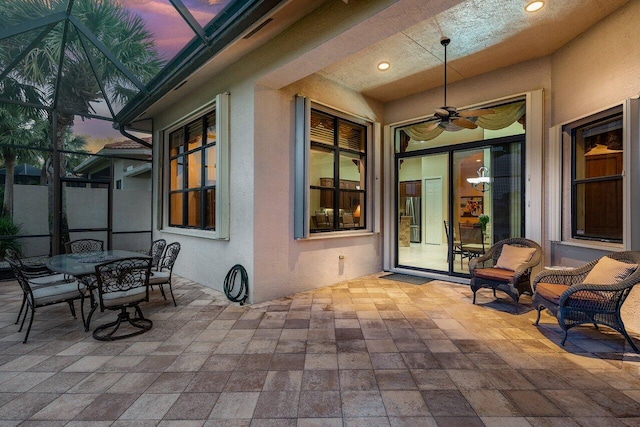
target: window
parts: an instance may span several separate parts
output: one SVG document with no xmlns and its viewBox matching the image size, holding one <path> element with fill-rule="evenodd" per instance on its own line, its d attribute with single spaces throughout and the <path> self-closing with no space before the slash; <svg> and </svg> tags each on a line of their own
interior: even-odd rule
<svg viewBox="0 0 640 427">
<path fill-rule="evenodd" d="M 367 155 L 371 137 L 371 123 L 355 117 L 310 102 L 305 98 L 298 97 L 297 123 L 296 178 L 296 238 L 307 237 L 311 234 L 351 230 L 368 229 L 367 218 L 367 208 L 370 202 L 368 195 L 368 173 L 370 160 Z"/>
<path fill-rule="evenodd" d="M 571 175 L 571 237 L 577 239 L 621 243 L 623 239 L 623 156 L 624 152 L 623 135 L 623 114 L 620 106 L 563 127 L 565 145 L 570 144 L 565 150 L 571 149 L 572 168 Z"/>
<path fill-rule="evenodd" d="M 220 237 L 226 238 L 228 227 L 228 169 L 227 165 L 228 151 L 228 117 L 226 113 L 228 106 L 227 95 L 217 96 L 216 108 L 169 129 L 166 133 L 168 166 L 167 189 L 167 226 L 180 228 L 213 231 Z"/>
</svg>

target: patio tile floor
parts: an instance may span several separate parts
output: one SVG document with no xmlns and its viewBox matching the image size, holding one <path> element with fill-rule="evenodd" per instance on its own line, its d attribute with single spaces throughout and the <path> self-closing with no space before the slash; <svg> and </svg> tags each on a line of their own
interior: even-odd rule
<svg viewBox="0 0 640 427">
<path fill-rule="evenodd" d="M 0 425 L 131 426 L 369 426 L 640 426 L 640 356 L 632 352 L 620 335 L 605 328 L 582 327 L 571 331 L 565 347 L 560 346 L 561 332 L 554 318 L 543 312 L 540 328 L 532 325 L 536 315 L 527 296 L 522 298 L 521 313 L 516 316 L 508 298 L 494 300 L 491 291 L 478 293 L 478 305 L 472 305 L 469 287 L 438 281 L 415 285 L 383 279 L 382 273 L 244 308 L 228 302 L 223 294 L 176 276 L 174 286 L 178 307 L 162 299 L 158 290 L 152 292 L 151 301 L 141 308 L 155 324 L 147 334 L 112 343 L 97 342 L 83 330 L 81 319 L 73 319 L 65 305 L 39 308 L 27 345 L 14 323 L 21 299 L 16 282 L 0 282 Z M 93 327 L 112 319 L 114 313 L 97 314 L 92 322 Z"/>
</svg>

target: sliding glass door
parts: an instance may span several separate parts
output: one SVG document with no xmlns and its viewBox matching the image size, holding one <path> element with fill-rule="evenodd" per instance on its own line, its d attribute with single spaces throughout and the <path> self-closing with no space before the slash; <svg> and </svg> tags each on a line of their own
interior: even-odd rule
<svg viewBox="0 0 640 427">
<path fill-rule="evenodd" d="M 468 261 L 481 255 L 496 241 L 509 237 L 521 237 L 524 231 L 523 197 L 524 185 L 522 174 L 524 167 L 523 151 L 524 135 L 462 144 L 403 154 L 396 157 L 397 195 L 397 266 L 456 275 L 468 275 Z"/>
</svg>

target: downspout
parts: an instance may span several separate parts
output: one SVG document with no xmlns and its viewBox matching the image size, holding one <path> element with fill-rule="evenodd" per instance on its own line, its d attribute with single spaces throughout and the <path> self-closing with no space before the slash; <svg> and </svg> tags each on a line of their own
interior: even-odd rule
<svg viewBox="0 0 640 427">
<path fill-rule="evenodd" d="M 125 128 L 124 124 L 120 124 L 118 129 L 121 134 L 126 137 L 142 145 L 152 149 L 153 148 L 152 144 L 148 143 L 140 138 L 137 137 L 129 133 L 125 130 Z"/>
</svg>

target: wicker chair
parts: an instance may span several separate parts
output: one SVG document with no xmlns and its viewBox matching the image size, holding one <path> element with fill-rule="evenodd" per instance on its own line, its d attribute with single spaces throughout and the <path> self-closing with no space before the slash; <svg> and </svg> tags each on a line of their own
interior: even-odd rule
<svg viewBox="0 0 640 427">
<path fill-rule="evenodd" d="M 620 312 L 622 305 L 632 289 L 640 280 L 640 268 L 623 280 L 613 285 L 593 284 L 582 284 L 583 281 L 599 260 L 599 258 L 581 267 L 570 270 L 554 270 L 540 272 L 533 280 L 534 295 L 533 302 L 538 311 L 537 319 L 534 324 L 539 325 L 541 311 L 546 308 L 557 318 L 559 325 L 565 333 L 560 344 L 564 345 L 570 328 L 584 324 L 605 325 L 621 333 L 636 353 L 640 352 L 626 331 Z M 631 251 L 608 254 L 611 259 L 631 264 L 640 264 L 640 252 Z"/>
<path fill-rule="evenodd" d="M 470 285 L 473 292 L 473 302 L 475 305 L 476 299 L 476 292 L 482 288 L 487 288 L 492 289 L 495 297 L 497 290 L 504 292 L 512 298 L 515 302 L 515 312 L 518 313 L 518 301 L 520 296 L 524 293 L 532 293 L 530 282 L 531 272 L 533 268 L 539 264 L 542 258 L 542 248 L 535 242 L 531 240 L 523 238 L 508 238 L 495 243 L 484 255 L 474 258 L 469 261 L 469 269 L 471 277 Z M 494 267 L 500 257 L 503 248 L 506 244 L 519 247 L 534 248 L 535 252 L 528 262 L 523 263 L 514 271 L 499 269 Z"/>
</svg>

